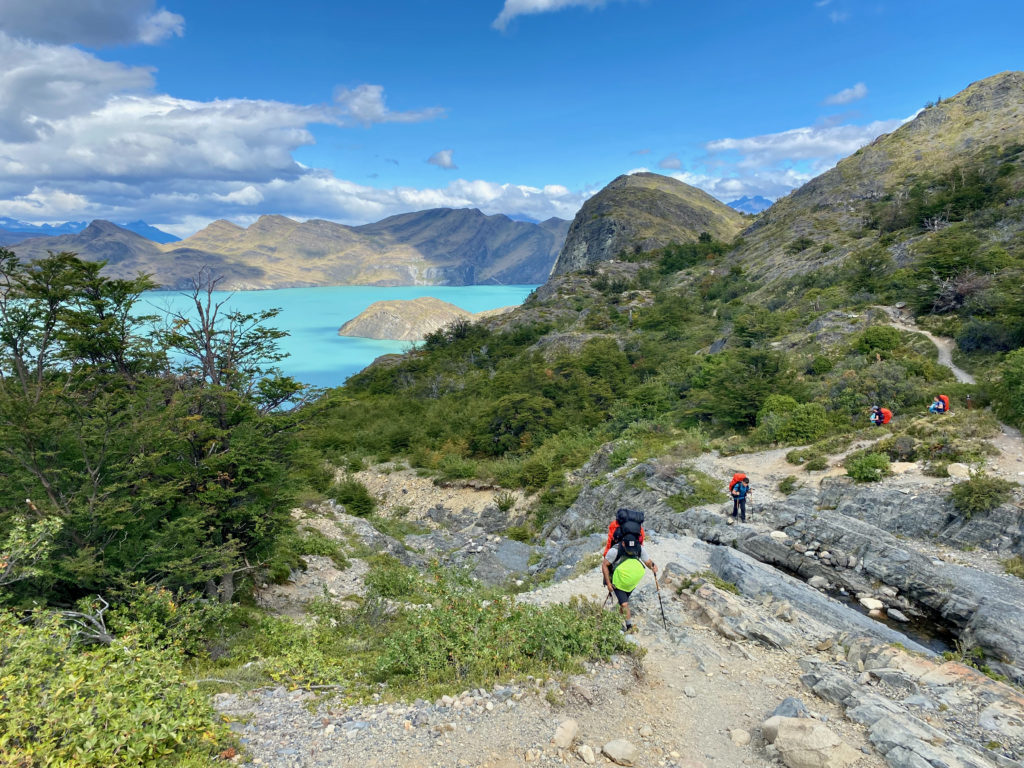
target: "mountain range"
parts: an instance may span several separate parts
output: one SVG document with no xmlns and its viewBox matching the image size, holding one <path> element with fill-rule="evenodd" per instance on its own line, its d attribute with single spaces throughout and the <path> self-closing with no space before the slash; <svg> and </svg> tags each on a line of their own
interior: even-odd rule
<svg viewBox="0 0 1024 768">
<path fill-rule="evenodd" d="M 760 195 L 754 196 L 744 196 L 728 203 L 728 206 L 743 213 L 753 214 L 757 214 L 772 206 L 772 201 Z"/>
<path fill-rule="evenodd" d="M 133 277 L 140 272 L 151 274 L 160 286 L 170 289 L 187 288 L 204 267 L 221 278 L 220 287 L 233 290 L 338 285 L 432 285 L 517 284 L 541 283 L 546 279 L 564 241 L 569 222 L 555 218 L 539 223 L 515 221 L 504 215 L 488 216 L 475 209 L 435 209 L 395 216 L 355 228 L 323 220 L 299 222 L 279 215 L 264 215 L 247 228 L 220 219 L 183 241 L 161 244 L 107 221 L 96 220 L 79 232 L 24 240 L 11 246 L 20 258 L 39 258 L 50 252 L 70 251 L 89 261 L 107 261 L 106 274 L 123 278 Z"/>
<path fill-rule="evenodd" d="M 88 227 L 88 222 L 67 222 L 56 225 L 45 224 L 36 225 L 18 220 L 0 216 L 0 246 L 19 242 L 32 237 L 48 237 L 80 233 Z M 140 235 L 155 242 L 162 244 L 179 241 L 178 237 L 152 226 L 141 220 L 123 223 L 117 226 Z"/>
</svg>

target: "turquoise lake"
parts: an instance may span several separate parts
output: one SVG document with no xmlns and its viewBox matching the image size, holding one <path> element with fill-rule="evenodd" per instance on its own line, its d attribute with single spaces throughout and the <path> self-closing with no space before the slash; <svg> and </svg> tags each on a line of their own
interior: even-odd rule
<svg viewBox="0 0 1024 768">
<path fill-rule="evenodd" d="M 281 342 L 283 350 L 290 354 L 280 364 L 285 373 L 305 383 L 323 387 L 337 386 L 381 355 L 406 351 L 412 346 L 410 342 L 343 337 L 336 335 L 340 326 L 377 301 L 407 299 L 431 296 L 474 313 L 495 308 L 521 304 L 536 285 L 510 285 L 506 286 L 410 286 L 396 287 L 350 286 L 228 292 L 214 292 L 215 301 L 228 298 L 227 308 L 247 312 L 279 307 L 281 311 L 269 324 L 289 333 Z M 137 306 L 139 312 L 158 314 L 167 307 L 183 311 L 191 306 L 191 298 L 180 292 L 168 291 L 145 292 Z"/>
</svg>

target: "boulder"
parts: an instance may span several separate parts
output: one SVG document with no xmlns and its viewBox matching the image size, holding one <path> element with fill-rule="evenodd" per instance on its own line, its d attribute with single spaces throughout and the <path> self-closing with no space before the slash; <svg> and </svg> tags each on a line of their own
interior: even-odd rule
<svg viewBox="0 0 1024 768">
<path fill-rule="evenodd" d="M 947 467 L 947 472 L 950 477 L 955 479 L 964 480 L 970 479 L 971 475 L 970 469 L 967 465 L 960 463 L 950 463 Z"/>
<path fill-rule="evenodd" d="M 637 755 L 637 749 L 632 743 L 624 739 L 615 739 L 605 744 L 602 748 L 602 753 L 611 761 L 619 765 L 628 766 L 632 766 Z"/>
<path fill-rule="evenodd" d="M 777 732 L 774 743 L 784 763 L 791 768 L 845 768 L 858 760 L 861 754 L 844 742 L 824 724 L 812 719 L 781 718 L 777 726 Z"/>
<path fill-rule="evenodd" d="M 551 740 L 555 747 L 561 749 L 569 749 L 572 745 L 578 733 L 578 724 L 576 720 L 568 719 L 559 724 Z"/>
</svg>

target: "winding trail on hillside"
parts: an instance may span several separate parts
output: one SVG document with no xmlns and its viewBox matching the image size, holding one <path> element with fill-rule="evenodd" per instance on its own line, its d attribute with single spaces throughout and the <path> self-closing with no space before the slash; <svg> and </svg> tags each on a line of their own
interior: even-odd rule
<svg viewBox="0 0 1024 768">
<path fill-rule="evenodd" d="M 931 340 L 938 352 L 938 360 L 939 364 L 949 368 L 959 383 L 975 384 L 976 380 L 972 375 L 955 365 L 952 359 L 952 354 L 956 347 L 955 341 L 947 337 L 938 337 L 918 327 L 912 316 L 905 313 L 898 307 L 877 305 L 873 308 L 883 310 L 890 319 L 889 325 L 898 329 L 920 334 Z"/>
</svg>

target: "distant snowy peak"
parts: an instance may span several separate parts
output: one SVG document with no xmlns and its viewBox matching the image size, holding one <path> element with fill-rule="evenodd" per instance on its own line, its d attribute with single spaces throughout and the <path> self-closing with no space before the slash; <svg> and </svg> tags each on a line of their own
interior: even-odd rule
<svg viewBox="0 0 1024 768">
<path fill-rule="evenodd" d="M 744 196 L 736 200 L 727 203 L 728 206 L 743 213 L 754 214 L 760 213 L 773 205 L 773 201 L 761 196 Z"/>
</svg>

